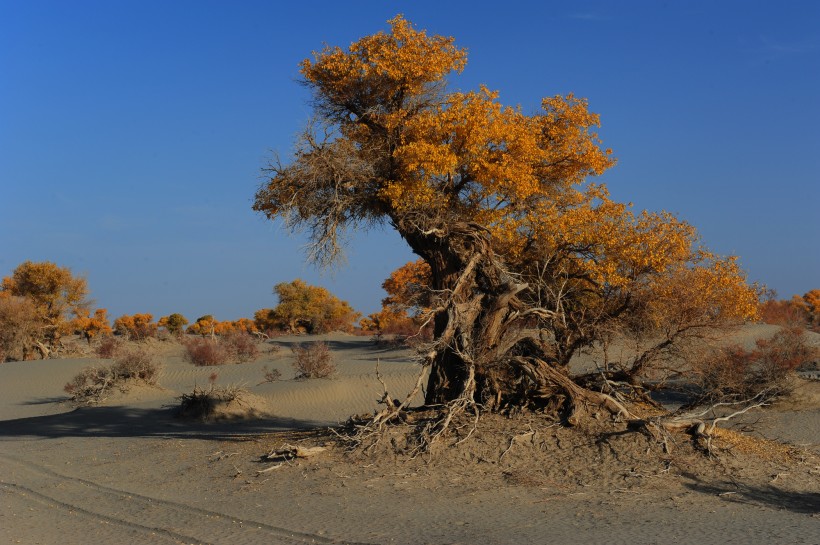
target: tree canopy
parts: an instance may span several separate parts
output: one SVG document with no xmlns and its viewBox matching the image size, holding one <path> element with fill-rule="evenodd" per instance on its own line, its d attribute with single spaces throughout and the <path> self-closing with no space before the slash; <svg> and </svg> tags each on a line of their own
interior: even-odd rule
<svg viewBox="0 0 820 545">
<path fill-rule="evenodd" d="M 341 300 L 323 287 L 310 285 L 299 279 L 289 282 L 278 283 L 273 289 L 280 302 L 274 309 L 262 309 L 256 312 L 255 317 L 256 327 L 261 330 L 280 329 L 293 333 L 304 332 L 311 334 L 324 333 L 335 330 L 347 331 L 352 329 L 354 322 L 361 316 L 345 301 Z"/>
<path fill-rule="evenodd" d="M 28 303 L 13 304 L 17 310 L 14 314 L 20 316 L 20 313 L 33 316 L 39 324 L 37 332 L 27 336 L 30 344 L 34 345 L 44 358 L 48 356 L 57 346 L 62 335 L 70 331 L 69 323 L 72 315 L 79 316 L 87 314 L 89 303 L 87 282 L 85 278 L 74 276 L 69 268 L 59 266 L 51 262 L 38 262 L 26 261 L 14 269 L 11 276 L 3 278 L 0 287 L 0 298 L 24 298 Z M 22 350 L 28 355 L 31 345 Z"/>
<path fill-rule="evenodd" d="M 701 245 L 694 227 L 668 213 L 634 212 L 629 205 L 613 202 L 605 186 L 588 181 L 616 164 L 611 151 L 603 147 L 595 131 L 600 116 L 589 111 L 587 101 L 573 95 L 544 97 L 539 111 L 531 113 L 501 104 L 498 93 L 485 87 L 469 92 L 448 91 L 446 77 L 465 69 L 468 56 L 450 37 L 430 36 L 399 15 L 389 22 L 390 30 L 362 38 L 345 49 L 329 45 L 301 63 L 302 80 L 313 93 L 314 119 L 298 139 L 292 159 L 270 165 L 269 178 L 257 191 L 254 209 L 295 229 L 306 229 L 312 243 L 310 257 L 322 266 L 334 262 L 341 250 L 345 232 L 380 224 L 394 228 L 429 268 L 428 302 L 436 340 L 424 350 L 423 363 L 431 367 L 426 399 L 431 405 L 464 401 L 495 408 L 507 404 L 538 404 L 549 398 L 566 399 L 563 407 L 573 412 L 580 402 L 601 401 L 594 393 L 566 379 L 572 355 L 617 333 L 651 339 L 646 349 L 619 371 L 637 376 L 683 339 L 756 316 L 759 292 L 747 283 L 736 259 L 716 256 Z"/>
</svg>

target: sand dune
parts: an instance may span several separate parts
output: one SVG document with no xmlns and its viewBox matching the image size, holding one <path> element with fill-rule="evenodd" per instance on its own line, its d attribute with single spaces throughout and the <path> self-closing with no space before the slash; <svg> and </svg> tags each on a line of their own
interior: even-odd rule
<svg viewBox="0 0 820 545">
<path fill-rule="evenodd" d="M 288 440 L 268 433 L 331 425 L 376 408 L 383 388 L 375 376 L 376 361 L 392 395 L 401 397 L 412 388 L 419 370 L 408 351 L 377 347 L 365 338 L 335 335 L 320 338 L 331 344 L 339 372 L 330 379 L 294 380 L 289 345 L 317 338 L 285 337 L 274 339 L 280 350 L 249 363 L 216 367 L 195 367 L 183 360 L 179 346 L 157 343 L 153 346 L 164 365 L 157 387 L 141 386 L 111 396 L 99 405 L 79 408 L 69 402 L 61 387 L 83 367 L 106 362 L 89 358 L 8 363 L 0 365 L 0 541 L 12 543 L 544 543 L 817 543 L 820 511 L 820 466 L 790 475 L 774 462 L 761 482 L 738 484 L 729 479 L 706 482 L 694 477 L 644 479 L 640 486 L 624 488 L 610 475 L 602 488 L 568 481 L 526 483 L 509 460 L 429 466 L 420 461 L 379 460 L 357 463 L 307 460 L 267 473 L 256 473 L 272 465 L 260 458 L 277 442 Z M 211 373 L 217 373 L 216 385 L 240 385 L 262 400 L 267 414 L 255 420 L 209 423 L 185 421 L 174 417 L 179 395 L 208 384 Z M 808 383 L 799 398 L 757 417 L 759 431 L 816 449 L 820 443 L 820 394 L 816 383 Z M 751 344 L 755 337 L 773 332 L 757 325 L 733 340 Z M 264 367 L 281 371 L 282 380 L 263 384 Z M 578 365 L 595 364 L 592 354 Z"/>
</svg>

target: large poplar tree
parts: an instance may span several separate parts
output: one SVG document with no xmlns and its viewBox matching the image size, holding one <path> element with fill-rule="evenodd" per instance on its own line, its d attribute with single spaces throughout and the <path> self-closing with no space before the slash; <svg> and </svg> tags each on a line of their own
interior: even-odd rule
<svg viewBox="0 0 820 545">
<path fill-rule="evenodd" d="M 257 192 L 254 208 L 271 219 L 282 218 L 290 229 L 306 229 L 312 243 L 311 259 L 323 266 L 335 261 L 342 249 L 345 232 L 384 224 L 396 230 L 414 252 L 430 266 L 434 341 L 423 353 L 423 363 L 431 368 L 425 396 L 428 404 L 480 403 L 484 406 L 547 404 L 566 409 L 571 420 L 579 406 L 608 400 L 570 377 L 567 368 L 572 355 L 616 331 L 652 330 L 656 340 L 628 371 L 639 373 L 647 363 L 691 333 L 755 315 L 758 299 L 734 260 L 718 258 L 700 247 L 694 228 L 667 213 L 633 213 L 629 206 L 611 201 L 604 186 L 587 182 L 615 164 L 594 131 L 600 116 L 588 111 L 587 102 L 572 95 L 543 98 L 540 111 L 531 114 L 500 104 L 499 94 L 484 87 L 472 92 L 449 92 L 446 77 L 465 69 L 467 54 L 448 37 L 429 36 L 399 16 L 389 21 L 390 31 L 367 36 L 346 48 L 326 47 L 300 65 L 304 83 L 313 93 L 314 119 L 299 138 L 292 159 L 271 165 L 268 179 Z"/>
</svg>

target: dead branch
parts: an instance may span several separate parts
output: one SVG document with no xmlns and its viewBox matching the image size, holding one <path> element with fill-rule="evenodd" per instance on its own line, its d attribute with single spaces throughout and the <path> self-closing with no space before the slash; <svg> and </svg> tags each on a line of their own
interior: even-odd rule
<svg viewBox="0 0 820 545">
<path fill-rule="evenodd" d="M 326 451 L 327 447 L 320 446 L 310 447 L 304 447 L 285 444 L 281 448 L 273 450 L 262 458 L 268 460 L 281 460 L 285 461 L 297 458 L 309 458 L 320 454 Z"/>
</svg>

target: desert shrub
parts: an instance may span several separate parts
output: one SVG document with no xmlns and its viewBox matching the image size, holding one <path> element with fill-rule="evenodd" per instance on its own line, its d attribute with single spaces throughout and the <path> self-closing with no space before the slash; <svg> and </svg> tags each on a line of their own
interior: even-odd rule
<svg viewBox="0 0 820 545">
<path fill-rule="evenodd" d="M 269 369 L 267 365 L 263 366 L 264 380 L 259 384 L 274 382 L 278 381 L 281 377 L 281 372 L 277 369 Z"/>
<path fill-rule="evenodd" d="M 327 344 L 323 342 L 316 342 L 306 345 L 297 345 L 292 348 L 295 358 L 293 365 L 296 370 L 296 379 L 325 378 L 333 374 L 336 370 L 336 366 L 333 360 L 333 356 Z"/>
<path fill-rule="evenodd" d="M 139 380 L 149 384 L 156 384 L 160 368 L 154 359 L 152 355 L 145 350 L 140 348 L 135 348 L 118 354 L 115 358 L 115 362 L 111 368 L 116 380 L 122 382 L 129 380 Z"/>
<path fill-rule="evenodd" d="M 160 368 L 151 355 L 143 349 L 132 349 L 117 356 L 113 365 L 109 366 L 98 366 L 86 367 L 64 386 L 64 391 L 70 395 L 73 401 L 89 404 L 99 403 L 112 391 L 117 388 L 125 392 L 129 382 L 140 381 L 150 384 L 156 384 Z"/>
<path fill-rule="evenodd" d="M 207 388 L 203 388 L 195 387 L 192 393 L 184 394 L 180 396 L 180 405 L 178 411 L 178 415 L 184 418 L 205 419 L 212 414 L 218 403 L 227 403 L 233 401 L 237 398 L 239 389 L 234 387 L 217 387 L 212 384 Z"/>
<path fill-rule="evenodd" d="M 256 338 L 250 334 L 245 332 L 236 331 L 224 335 L 218 340 L 225 348 L 229 352 L 231 359 L 242 363 L 254 360 L 259 355 L 259 351 Z"/>
<path fill-rule="evenodd" d="M 70 381 L 64 386 L 64 391 L 70 396 L 73 401 L 91 404 L 100 402 L 114 387 L 114 375 L 110 367 L 103 367 L 96 366 L 84 368 Z"/>
<path fill-rule="evenodd" d="M 720 349 L 712 356 L 692 365 L 696 383 L 705 401 L 727 401 L 749 399 L 766 392 L 773 396 L 788 392 L 788 377 L 796 368 L 817 358 L 817 349 L 807 344 L 803 330 L 795 328 L 785 328 L 769 339 L 758 339 L 755 349 L 747 350 L 740 346 L 734 345 Z"/>
<path fill-rule="evenodd" d="M 186 338 L 182 343 L 185 350 L 184 356 L 186 360 L 195 365 L 200 366 L 211 366 L 227 364 L 231 360 L 231 355 L 225 346 L 218 339 L 199 337 L 197 338 Z"/>
<path fill-rule="evenodd" d="M 99 358 L 108 359 L 113 359 L 122 345 L 121 341 L 112 336 L 104 336 L 96 347 L 95 349 L 95 353 Z"/>
<path fill-rule="evenodd" d="M 178 417 L 204 420 L 215 418 L 232 418 L 254 416 L 259 413 L 248 401 L 249 393 L 246 389 L 236 386 L 215 386 L 212 380 L 208 388 L 195 387 L 192 393 L 183 394 L 179 397 L 180 403 L 177 413 Z"/>
</svg>

